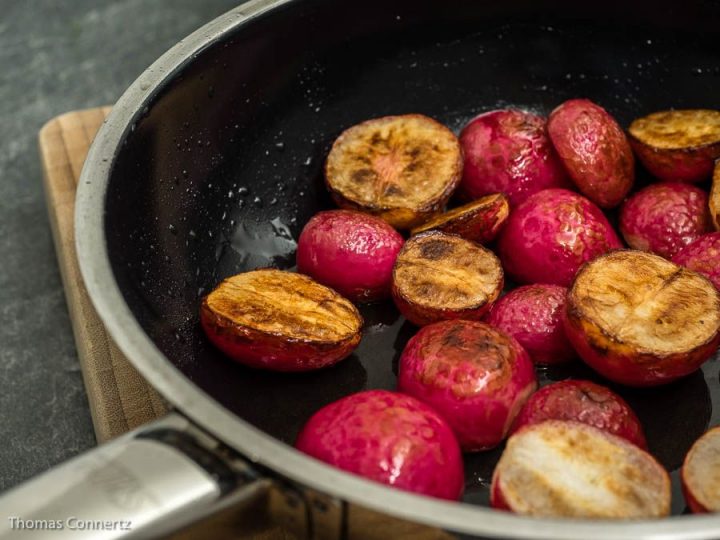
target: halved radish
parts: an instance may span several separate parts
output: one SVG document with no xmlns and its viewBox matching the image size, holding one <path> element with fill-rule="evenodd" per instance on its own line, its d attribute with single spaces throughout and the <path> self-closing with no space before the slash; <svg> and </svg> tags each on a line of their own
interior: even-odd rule
<svg viewBox="0 0 720 540">
<path fill-rule="evenodd" d="M 535 424 L 549 420 L 569 420 L 591 425 L 625 439 L 644 449 L 647 447 L 642 425 L 632 409 L 621 397 L 605 387 L 585 380 L 565 380 L 545 386 L 533 394 L 521 409 L 512 426 L 511 434 L 528 425 Z"/>
<path fill-rule="evenodd" d="M 720 157 L 720 111 L 698 109 L 694 110 L 673 110 L 656 112 L 633 121 L 629 128 L 630 142 L 640 160 L 650 173 L 659 178 L 668 181 L 698 182 L 708 178 L 712 174 L 714 160 Z"/>
<path fill-rule="evenodd" d="M 648 386 L 668 383 L 694 371 L 714 353 L 720 341 L 720 293 L 706 278 L 656 255 L 638 251 L 622 250 L 601 256 L 584 266 L 577 275 L 568 295 L 566 315 L 564 321 L 567 335 L 580 357 L 594 369 L 612 381 L 633 386 Z"/>
<path fill-rule="evenodd" d="M 499 260 L 490 250 L 457 236 L 432 231 L 411 237 L 398 255 L 393 273 L 392 296 L 398 308 L 405 317 L 416 325 L 423 325 L 447 319 L 480 319 L 500 295 L 504 282 L 503 271 Z"/>
<path fill-rule="evenodd" d="M 687 504 L 693 513 L 720 512 L 720 427 L 715 427 L 707 432 L 694 443 L 687 454 L 681 470 L 681 483 Z"/>
<path fill-rule="evenodd" d="M 712 221 L 716 230 L 720 230 L 720 165 L 716 165 L 714 170 L 711 190 L 709 198 L 709 208 Z"/>
<path fill-rule="evenodd" d="M 248 366 L 279 371 L 306 371 L 332 365 L 349 355 L 360 342 L 363 319 L 353 304 L 334 291 L 303 275 L 271 269 L 242 273 L 225 280 L 203 300 L 200 310 L 200 320 L 206 335 L 216 346 L 233 359 Z"/>
<path fill-rule="evenodd" d="M 366 121 L 349 128 L 340 135 L 334 143 L 326 161 L 325 172 L 326 183 L 335 201 L 340 207 L 359 210 L 378 215 L 396 228 L 409 229 L 426 221 L 441 211 L 457 186 L 461 178 L 463 162 L 461 146 L 456 136 L 446 127 L 431 118 L 416 113 L 399 116 L 388 116 Z"/>
<path fill-rule="evenodd" d="M 652 518 L 667 516 L 670 511 L 671 490 L 670 479 L 663 467 L 648 453 L 626 440 L 589 425 L 573 422 L 552 420 L 525 427 L 510 438 L 494 472 L 491 489 L 491 505 L 496 508 L 538 517 L 557 517 L 619 519 Z"/>
<path fill-rule="evenodd" d="M 514 338 L 502 331 L 478 321 L 452 320 L 425 326 L 409 341 L 400 358 L 398 377 L 398 390 L 411 395 L 429 405 L 446 419 L 454 431 L 464 451 L 477 451 L 491 448 L 499 444 L 505 437 L 516 414 L 537 385 L 533 366 L 526 352 Z"/>
<path fill-rule="evenodd" d="M 475 201 L 448 211 L 422 224 L 411 231 L 413 235 L 432 230 L 436 230 L 450 234 L 455 234 L 469 240 L 480 243 L 486 243 L 491 241 L 495 238 L 509 216 L 509 205 L 507 197 L 500 193 L 482 197 Z"/>
</svg>

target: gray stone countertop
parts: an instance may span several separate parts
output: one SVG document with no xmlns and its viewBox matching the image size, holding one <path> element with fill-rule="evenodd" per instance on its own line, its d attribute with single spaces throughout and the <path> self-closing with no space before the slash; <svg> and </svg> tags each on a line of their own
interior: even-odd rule
<svg viewBox="0 0 720 540">
<path fill-rule="evenodd" d="M 130 83 L 165 50 L 200 26 L 241 2 L 237 0 L 75 0 L 64 2 L 53 0 L 3 1 L 0 22 L 0 124 L 5 131 L 0 143 L 0 441 L 0 490 L 4 490 L 96 444 L 61 283 L 45 205 L 37 146 L 37 132 L 47 120 L 63 112 L 113 103 Z"/>
</svg>

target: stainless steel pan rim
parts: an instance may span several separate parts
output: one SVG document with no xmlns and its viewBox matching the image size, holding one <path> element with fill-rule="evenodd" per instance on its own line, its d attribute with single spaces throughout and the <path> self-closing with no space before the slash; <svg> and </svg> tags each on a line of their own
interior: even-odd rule
<svg viewBox="0 0 720 540">
<path fill-rule="evenodd" d="M 264 13 L 295 0 L 253 0 L 215 19 L 180 42 L 161 57 L 132 84 L 115 105 L 92 145 L 80 178 L 75 217 L 77 252 L 82 275 L 95 308 L 118 346 L 139 371 L 160 393 L 185 414 L 220 439 L 254 461 L 262 464 L 295 481 L 349 502 L 405 519 L 462 533 L 505 538 L 588 540 L 620 539 L 637 540 L 703 539 L 720 537 L 720 516 L 680 516 L 663 520 L 623 522 L 535 519 L 466 504 L 446 502 L 399 491 L 345 473 L 305 456 L 235 416 L 190 382 L 153 343 L 133 316 L 121 293 L 111 269 L 104 232 L 105 197 L 113 160 L 124 137 L 151 97 L 186 62 L 204 48 Z"/>
</svg>

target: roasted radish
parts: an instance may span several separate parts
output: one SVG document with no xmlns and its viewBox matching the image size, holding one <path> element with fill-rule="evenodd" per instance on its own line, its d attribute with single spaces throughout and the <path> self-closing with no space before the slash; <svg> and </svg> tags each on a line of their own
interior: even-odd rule
<svg viewBox="0 0 720 540">
<path fill-rule="evenodd" d="M 667 516 L 670 512 L 671 490 L 670 478 L 664 468 L 648 453 L 624 439 L 584 423 L 552 420 L 526 427 L 511 436 L 494 472 L 491 488 L 491 505 L 496 508 L 537 517 L 552 517 L 614 519 L 654 518 Z"/>
<path fill-rule="evenodd" d="M 475 242 L 484 244 L 493 241 L 509 216 L 509 206 L 507 196 L 498 193 L 482 197 L 477 200 L 465 205 L 448 211 L 419 226 L 411 231 L 412 235 L 431 230 L 436 230 L 450 234 L 454 234 Z"/>
<path fill-rule="evenodd" d="M 353 394 L 330 404 L 317 411 L 304 426 L 297 439 L 296 446 L 299 450 L 329 464 L 354 474 L 404 490 L 445 499 L 458 500 L 464 489 L 463 462 L 459 446 L 452 431 L 445 421 L 428 406 L 409 396 L 380 390 L 374 390 Z"/>
<path fill-rule="evenodd" d="M 360 342 L 363 319 L 352 303 L 332 290 L 303 275 L 272 269 L 264 269 L 239 274 L 225 280 L 203 300 L 200 310 L 201 324 L 210 341 L 231 358 L 248 366 L 279 371 L 307 371 L 331 365 L 348 356 Z"/>
<path fill-rule="evenodd" d="M 715 427 L 707 432 L 695 442 L 687 454 L 681 470 L 681 483 L 686 502 L 693 513 L 720 512 L 720 427 Z"/>
<path fill-rule="evenodd" d="M 712 110 L 673 110 L 657 112 L 633 121 L 629 128 L 630 142 L 638 157 L 648 171 L 655 176 L 665 181 L 697 182 L 709 178 L 712 173 L 714 160 L 720 157 L 720 112 Z"/>
<path fill-rule="evenodd" d="M 547 283 L 568 286 L 582 264 L 608 251 L 622 247 L 621 242 L 600 209 L 585 197 L 564 189 L 548 189 L 533 195 L 513 211 L 500 235 L 499 252 L 505 271 L 515 280 L 521 283 Z"/>
<path fill-rule="evenodd" d="M 441 320 L 462 318 L 467 319 L 480 319 L 499 296 L 504 282 L 502 266 L 494 254 L 481 246 L 457 236 L 433 231 L 410 237 L 398 255 L 393 273 L 392 296 L 399 310 L 409 321 L 420 326 Z"/>
<path fill-rule="evenodd" d="M 714 169 L 712 185 L 709 198 L 709 205 L 710 215 L 715 229 L 720 231 L 720 165 L 716 165 L 715 169 Z"/>
<path fill-rule="evenodd" d="M 639 251 L 621 250 L 600 257 L 581 268 L 570 290 L 564 322 L 568 337 L 581 358 L 596 371 L 613 381 L 632 386 L 649 386 L 667 383 L 691 373 L 713 354 L 720 340 L 720 294 L 706 278 L 655 255 Z"/>
<path fill-rule="evenodd" d="M 623 131 L 611 115 L 601 107 L 586 99 L 573 99 L 563 103 L 552 112 L 548 120 L 548 131 L 552 142 L 571 178 L 585 196 L 602 208 L 611 208 L 617 206 L 629 192 L 634 182 L 634 160 L 631 148 Z"/>
<path fill-rule="evenodd" d="M 419 225 L 440 212 L 459 183 L 462 172 L 462 150 L 457 137 L 445 126 L 423 115 L 410 114 L 401 116 L 389 116 L 366 121 L 349 128 L 340 135 L 333 145 L 326 162 L 325 171 L 326 183 L 336 203 L 343 208 L 359 210 L 379 216 L 396 228 L 409 229 Z"/>
<path fill-rule="evenodd" d="M 462 181 L 459 190 L 466 199 L 474 199 L 491 193 L 502 192 L 509 197 L 511 205 L 516 206 L 535 192 L 554 187 L 570 187 L 570 182 L 547 135 L 545 119 L 529 112 L 509 109 L 487 112 L 473 119 L 462 131 L 460 138 L 465 157 Z"/>
<path fill-rule="evenodd" d="M 606 387 L 585 380 L 566 380 L 545 386 L 533 394 L 521 409 L 512 426 L 511 434 L 528 425 L 535 424 L 549 420 L 559 420 L 576 421 L 593 426 L 623 438 L 643 449 L 648 449 L 642 426 L 638 418 L 628 404 L 619 396 Z"/>
<path fill-rule="evenodd" d="M 683 266 L 700 274 L 707 278 L 720 290 L 720 232 L 715 232 L 701 236 L 680 250 L 673 256 L 672 261 L 677 264 Z"/>
<path fill-rule="evenodd" d="M 299 238 L 296 256 L 298 271 L 309 275 L 319 282 L 334 289 L 350 300 L 358 302 L 369 302 L 389 297 L 394 263 L 404 241 L 398 232 L 380 218 L 359 212 L 344 210 L 332 210 L 315 214 L 305 226 Z"/>
<path fill-rule="evenodd" d="M 705 233 L 710 231 L 712 227 L 708 211 L 708 198 L 706 193 L 693 185 L 676 182 L 661 182 L 647 187 L 632 195 L 623 205 L 620 217 L 620 229 L 625 240 L 629 246 L 635 249 L 654 252 L 669 259 L 679 250 Z"/>
<path fill-rule="evenodd" d="M 566 303 L 567 288 L 556 285 L 542 284 L 534 284 L 516 288 L 498 300 L 484 318 L 487 323 L 510 334 L 523 346 L 534 363 L 543 364 L 556 364 L 565 362 L 576 357 L 575 352 L 568 340 L 563 327 L 562 318 Z"/>
<path fill-rule="evenodd" d="M 504 439 L 517 412 L 536 387 L 536 379 L 533 366 L 526 352 L 511 336 L 482 322 L 461 320 L 450 320 L 425 326 L 409 341 L 400 358 L 397 390 L 411 395 L 428 404 L 445 418 L 453 429 L 464 452 L 489 449 L 497 445 Z"/>
</svg>

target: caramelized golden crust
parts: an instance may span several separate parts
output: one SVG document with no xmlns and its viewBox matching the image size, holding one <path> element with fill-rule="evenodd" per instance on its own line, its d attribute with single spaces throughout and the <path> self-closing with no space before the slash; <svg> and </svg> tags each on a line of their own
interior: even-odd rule
<svg viewBox="0 0 720 540">
<path fill-rule="evenodd" d="M 335 142 L 328 156 L 325 169 L 326 183 L 336 202 L 342 207 L 357 209 L 378 215 L 397 228 L 410 228 L 424 221 L 441 210 L 460 181 L 462 170 L 462 151 L 457 137 L 445 126 L 423 115 L 411 114 L 378 118 L 358 124 L 344 131 Z"/>
<path fill-rule="evenodd" d="M 623 439 L 584 424 L 562 421 L 549 421 L 528 427 L 511 437 L 496 468 L 493 480 L 493 491 L 497 492 L 506 506 L 517 513 L 541 517 L 567 517 L 624 519 L 667 516 L 670 511 L 670 479 L 660 464 L 649 454 Z"/>
<path fill-rule="evenodd" d="M 707 432 L 693 444 L 685 459 L 682 470 L 682 479 L 686 488 L 694 499 L 705 511 L 720 512 L 720 428 L 716 427 Z"/>
<path fill-rule="evenodd" d="M 714 168 L 712 186 L 709 198 L 709 205 L 710 213 L 715 229 L 720 231 L 720 165 L 716 164 Z"/>
<path fill-rule="evenodd" d="M 446 233 L 455 234 L 474 241 L 483 242 L 492 240 L 509 216 L 509 204 L 508 199 L 502 192 L 485 196 L 468 204 L 452 209 L 429 220 L 411 231 L 413 235 L 432 230 L 439 230 Z"/>
<path fill-rule="evenodd" d="M 398 295 L 405 301 L 422 309 L 455 311 L 477 309 L 496 300 L 501 292 L 503 281 L 503 272 L 500 262 L 492 252 L 479 245 L 456 236 L 434 231 L 415 236 L 408 240 L 398 256 L 393 274 L 393 285 Z"/>
<path fill-rule="evenodd" d="M 674 110 L 657 112 L 633 121 L 629 128 L 629 134 L 639 142 L 658 150 L 676 150 L 691 149 L 720 143 L 720 111 L 698 109 L 696 110 Z"/>
<path fill-rule="evenodd" d="M 576 277 L 568 298 L 568 317 L 582 325 L 589 340 L 599 348 L 607 347 L 621 354 L 648 354 L 660 357 L 692 351 L 713 340 L 720 329 L 720 296 L 712 284 L 702 276 L 655 255 L 640 251 L 620 250 L 601 256 L 582 268 Z"/>
<path fill-rule="evenodd" d="M 334 291 L 301 274 L 271 269 L 242 273 L 225 280 L 205 298 L 203 308 L 211 311 L 217 321 L 236 328 L 292 340 L 322 344 L 358 339 L 363 321 L 354 305 Z"/>
</svg>

